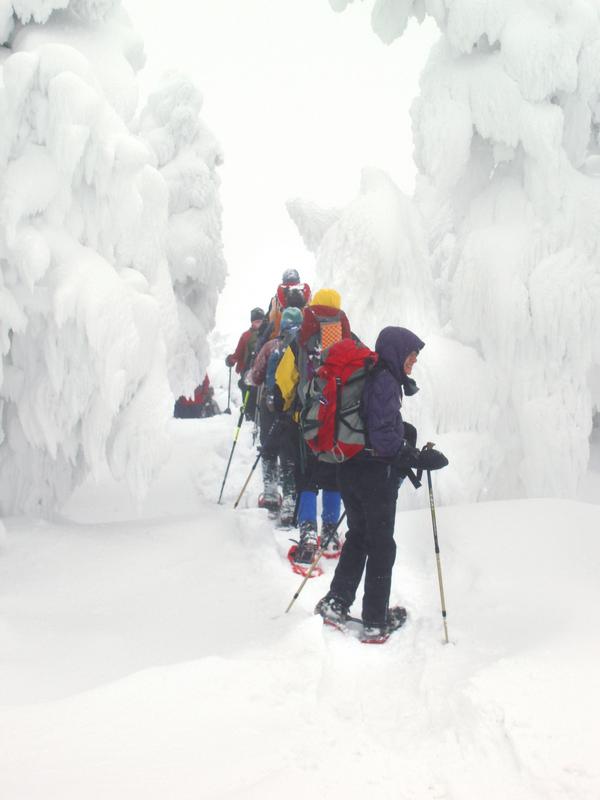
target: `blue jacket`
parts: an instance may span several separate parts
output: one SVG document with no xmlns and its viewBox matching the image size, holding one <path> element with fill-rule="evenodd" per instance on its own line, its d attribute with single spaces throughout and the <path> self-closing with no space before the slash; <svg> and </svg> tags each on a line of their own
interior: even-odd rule
<svg viewBox="0 0 600 800">
<path fill-rule="evenodd" d="M 404 438 L 404 427 L 400 411 L 402 403 L 403 393 L 410 395 L 418 391 L 415 381 L 404 374 L 404 362 L 411 352 L 419 352 L 425 345 L 415 334 L 404 328 L 392 326 L 383 329 L 378 336 L 375 348 L 380 357 L 379 364 L 367 381 L 363 393 L 363 416 L 366 426 L 368 443 L 375 457 L 392 458 L 398 453 Z"/>
</svg>

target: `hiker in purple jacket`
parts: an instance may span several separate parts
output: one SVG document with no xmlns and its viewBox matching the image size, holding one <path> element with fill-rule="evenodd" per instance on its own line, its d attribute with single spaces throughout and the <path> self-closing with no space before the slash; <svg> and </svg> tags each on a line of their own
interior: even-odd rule
<svg viewBox="0 0 600 800">
<path fill-rule="evenodd" d="M 398 327 L 386 327 L 379 334 L 375 347 L 380 360 L 367 380 L 363 393 L 362 416 L 366 427 L 367 447 L 361 453 L 339 465 L 338 478 L 342 497 L 347 514 L 348 531 L 342 553 L 328 593 L 317 605 L 315 612 L 321 614 L 326 622 L 343 624 L 353 603 L 363 572 L 365 576 L 362 616 L 364 629 L 363 641 L 378 642 L 385 641 L 391 632 L 402 624 L 406 616 L 405 608 L 388 608 L 392 572 L 396 551 L 394 528 L 398 490 L 408 468 L 428 470 L 440 469 L 448 463 L 442 453 L 432 449 L 420 451 L 416 448 L 416 429 L 403 421 L 400 411 L 403 397 L 414 395 L 419 389 L 410 375 L 424 344 L 412 331 Z"/>
</svg>

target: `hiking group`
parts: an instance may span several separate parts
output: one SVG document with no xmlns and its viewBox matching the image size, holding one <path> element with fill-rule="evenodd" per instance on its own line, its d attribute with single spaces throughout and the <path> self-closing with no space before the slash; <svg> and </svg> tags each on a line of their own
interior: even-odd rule
<svg viewBox="0 0 600 800">
<path fill-rule="evenodd" d="M 394 537 L 397 495 L 404 478 L 409 477 L 415 486 L 421 485 L 413 470 L 430 472 L 448 465 L 444 455 L 430 446 L 418 450 L 416 429 L 401 418 L 402 399 L 419 391 L 411 373 L 424 344 L 416 334 L 402 327 L 388 326 L 380 332 L 373 352 L 359 340 L 341 306 L 341 295 L 334 289 L 322 288 L 313 295 L 296 270 L 286 270 L 265 314 L 260 308 L 251 309 L 251 327 L 242 334 L 235 352 L 226 357 L 226 364 L 237 371 L 245 418 L 254 422 L 260 441 L 263 489 L 258 502 L 285 529 L 298 527 L 298 539 L 287 554 L 293 570 L 309 577 L 319 556 L 339 558 L 330 589 L 314 609 L 327 624 L 344 629 L 363 573 L 362 641 L 382 643 L 407 615 L 401 607 L 388 608 L 396 548 Z M 348 527 L 343 545 L 338 531 L 343 503 Z M 317 497 L 322 491 L 320 531 L 318 526 Z"/>
</svg>

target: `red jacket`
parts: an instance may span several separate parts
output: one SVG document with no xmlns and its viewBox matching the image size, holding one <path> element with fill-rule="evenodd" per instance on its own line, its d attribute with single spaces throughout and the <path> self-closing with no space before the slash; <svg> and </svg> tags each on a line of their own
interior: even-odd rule
<svg viewBox="0 0 600 800">
<path fill-rule="evenodd" d="M 246 365 L 246 359 L 249 339 L 257 332 L 251 327 L 241 335 L 235 352 L 227 357 L 230 366 L 236 365 L 236 373 L 241 374 L 245 371 Z"/>
</svg>

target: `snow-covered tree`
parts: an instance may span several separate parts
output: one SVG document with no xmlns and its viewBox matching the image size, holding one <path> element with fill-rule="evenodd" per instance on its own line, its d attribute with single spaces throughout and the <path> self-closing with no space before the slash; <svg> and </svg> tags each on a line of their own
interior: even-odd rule
<svg viewBox="0 0 600 800">
<path fill-rule="evenodd" d="M 167 255 L 177 304 L 178 324 L 173 344 L 173 356 L 170 360 L 170 379 L 176 395 L 181 394 L 202 380 L 198 365 L 207 365 L 209 358 L 207 337 L 214 324 L 214 317 L 218 295 L 223 287 L 225 275 L 221 236 L 221 206 L 218 193 L 219 179 L 217 168 L 224 161 L 219 145 L 199 117 L 203 99 L 193 83 L 178 73 L 169 73 L 164 78 L 162 84 L 149 98 L 139 121 L 139 132 L 156 153 L 158 167 L 169 188 L 169 217 L 167 233 Z"/>
<path fill-rule="evenodd" d="M 389 302 L 389 293 L 417 295 L 432 305 L 419 333 L 428 341 L 427 358 L 423 358 L 426 416 L 453 458 L 454 476 L 445 478 L 446 497 L 459 498 L 508 495 L 573 495 L 587 466 L 593 415 L 600 407 L 600 181 L 597 176 L 600 148 L 600 5 L 594 0 L 376 0 L 371 23 L 383 42 L 390 43 L 404 32 L 411 15 L 422 21 L 427 13 L 435 18 L 443 34 L 428 59 L 412 114 L 418 179 L 413 212 L 387 207 L 393 221 L 380 220 L 381 234 L 360 208 L 365 192 L 323 236 L 318 252 L 318 266 L 327 280 L 333 280 L 331 250 L 335 236 L 335 275 L 351 287 L 360 273 L 368 306 L 350 292 L 348 307 L 357 330 L 365 318 L 372 333 L 373 308 L 378 308 L 383 323 L 411 324 L 416 315 L 402 304 L 396 315 Z M 368 225 L 371 251 L 389 249 L 389 241 L 417 241 L 424 228 L 427 257 L 411 255 L 413 274 L 406 271 L 403 259 L 388 258 L 383 273 L 373 258 L 360 261 L 347 273 L 358 235 L 358 251 L 365 248 L 364 225 Z M 334 10 L 342 11 L 353 0 L 329 0 Z M 347 219 L 358 211 L 360 221 Z"/>
<path fill-rule="evenodd" d="M 135 493 L 143 492 L 169 446 L 166 425 L 172 406 L 173 392 L 191 391 L 208 363 L 204 335 L 212 323 L 217 293 L 224 279 L 216 177 L 217 149 L 198 119 L 200 103 L 187 83 L 172 83 L 161 90 L 166 115 L 155 112 L 159 122 L 172 132 L 171 159 L 184 150 L 184 139 L 195 156 L 178 164 L 181 200 L 177 205 L 170 179 L 156 168 L 165 164 L 164 142 L 149 134 L 146 111 L 140 125 L 135 118 L 138 101 L 136 73 L 143 63 L 143 48 L 117 0 L 14 0 L 0 3 L 0 399 L 0 513 L 43 511 L 62 501 L 89 470 L 96 473 L 107 460 L 116 478 L 125 478 Z M 187 204 L 203 210 L 204 218 L 178 222 L 182 245 L 178 254 L 170 244 L 175 214 Z"/>
</svg>

